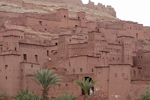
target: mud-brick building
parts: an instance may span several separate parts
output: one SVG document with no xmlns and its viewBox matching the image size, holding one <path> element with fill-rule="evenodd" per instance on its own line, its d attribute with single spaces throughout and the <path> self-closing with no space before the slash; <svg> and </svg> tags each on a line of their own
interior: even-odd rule
<svg viewBox="0 0 150 100">
<path fill-rule="evenodd" d="M 77 12 L 77 19 L 70 19 L 68 16 L 68 9 L 60 9 L 55 13 L 44 17 L 38 16 L 29 16 L 25 15 L 21 17 L 23 25 L 32 27 L 33 30 L 37 30 L 41 32 L 52 32 L 53 34 L 57 34 L 57 37 L 37 38 L 39 37 L 30 37 L 26 32 L 17 30 L 6 30 L 0 33 L 0 89 L 2 91 L 6 91 L 8 96 L 13 96 L 17 94 L 17 91 L 21 92 L 21 89 L 27 88 L 37 94 L 41 95 L 41 89 L 35 82 L 30 79 L 35 77 L 33 77 L 33 72 L 41 69 L 42 68 L 50 69 L 54 69 L 56 73 L 62 76 L 62 82 L 65 84 L 52 87 L 49 91 L 49 96 L 54 97 L 64 94 L 65 92 L 74 93 L 77 97 L 83 95 L 82 89 L 78 85 L 73 82 L 81 78 L 85 78 L 89 77 L 93 80 L 98 80 L 100 84 L 96 84 L 93 88 L 95 95 L 108 98 L 110 100 L 128 100 L 132 99 L 139 100 L 141 95 L 144 91 L 147 86 L 150 85 L 149 68 L 149 44 L 144 41 L 144 36 L 143 25 L 137 23 L 131 22 L 122 21 L 116 22 L 87 22 L 86 17 L 84 12 Z M 19 22 L 14 23 L 19 25 Z"/>
</svg>

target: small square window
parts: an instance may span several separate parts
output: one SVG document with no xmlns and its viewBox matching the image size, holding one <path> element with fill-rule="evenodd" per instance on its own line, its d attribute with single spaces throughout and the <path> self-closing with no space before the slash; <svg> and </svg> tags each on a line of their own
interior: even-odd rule
<svg viewBox="0 0 150 100">
<path fill-rule="evenodd" d="M 8 69 L 8 65 L 5 65 L 5 69 Z"/>
<path fill-rule="evenodd" d="M 92 68 L 92 73 L 94 71 Z"/>
<path fill-rule="evenodd" d="M 27 54 L 23 54 L 23 57 L 26 62 L 27 60 Z"/>
<path fill-rule="evenodd" d="M 42 21 L 39 21 L 39 24 L 42 25 Z"/>
<path fill-rule="evenodd" d="M 80 72 L 82 72 L 82 68 L 80 68 Z"/>
<path fill-rule="evenodd" d="M 35 61 L 38 62 L 38 55 L 35 55 Z"/>
<path fill-rule="evenodd" d="M 75 69 L 73 69 L 73 72 L 75 72 Z"/>
</svg>

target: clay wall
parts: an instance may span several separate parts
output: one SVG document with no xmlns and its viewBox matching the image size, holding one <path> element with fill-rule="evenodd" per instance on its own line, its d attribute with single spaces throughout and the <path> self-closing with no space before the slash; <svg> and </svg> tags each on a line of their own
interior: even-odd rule
<svg viewBox="0 0 150 100">
<path fill-rule="evenodd" d="M 23 32 L 14 30 L 10 30 L 5 32 L 0 33 L 0 41 L 3 41 L 3 36 L 12 35 L 20 36 L 19 37 L 20 39 L 24 39 L 25 37 Z"/>
<path fill-rule="evenodd" d="M 69 45 L 69 56 L 75 56 L 78 55 L 76 56 L 85 55 L 87 54 L 87 43 L 81 43 L 83 44 L 79 43 L 77 44 L 75 44 Z"/>
<path fill-rule="evenodd" d="M 21 88 L 19 87 L 21 87 L 20 80 L 20 63 L 21 59 L 20 61 L 19 49 L 19 45 L 18 43 L 19 37 L 14 35 L 8 35 L 3 38 L 3 45 L 2 43 L 3 47 L 1 49 L 0 62 L 4 62 L 0 64 L 2 65 L 0 66 L 4 66 L 0 68 L 1 72 L 1 81 L 2 79 L 0 87 L 2 91 L 7 91 L 7 95 L 8 97 L 13 96 L 17 94 L 17 90 L 18 91 L 20 92 Z M 3 85 L 6 84 L 5 86 Z"/>
<path fill-rule="evenodd" d="M 26 24 L 27 20 L 25 16 L 18 16 L 20 17 L 13 18 L 9 18 L 10 21 L 9 22 L 10 25 L 25 26 L 27 25 L 27 22 Z"/>
<path fill-rule="evenodd" d="M 0 62 L 4 62 L 0 64 L 0 66 L 3 66 L 0 69 L 0 74 L 1 82 L 0 80 L 1 86 L 0 84 L 1 91 L 5 92 L 6 90 L 7 94 L 8 97 L 17 95 L 17 92 L 21 92 L 20 76 L 20 56 L 16 55 L 7 55 L 2 57 L 2 54 L 0 57 Z"/>
<path fill-rule="evenodd" d="M 88 28 L 89 31 L 95 31 L 96 27 L 98 27 L 98 26 L 97 22 L 86 22 L 86 24 Z"/>
<path fill-rule="evenodd" d="M 88 64 L 87 65 L 89 69 L 89 74 L 90 72 L 95 73 L 97 71 L 93 68 L 96 66 L 107 66 L 108 65 L 104 58 L 102 58 L 91 56 L 88 55 L 87 58 L 88 56 L 87 62 Z M 92 61 L 92 62 L 91 63 L 91 61 Z"/>
<path fill-rule="evenodd" d="M 68 27 L 71 28 L 78 26 L 80 26 L 81 25 L 79 20 L 77 19 L 69 19 L 68 22 Z"/>
<path fill-rule="evenodd" d="M 33 79 L 33 76 L 33 72 L 37 72 L 35 71 L 40 70 L 40 65 L 36 63 L 31 63 L 21 62 L 20 65 L 21 69 L 20 67 L 21 73 L 20 77 L 21 79 L 21 88 L 23 89 L 27 88 L 31 90 L 30 91 L 35 91 L 36 93 L 38 92 L 34 90 L 37 90 L 36 87 L 37 89 L 37 86 L 35 82 L 33 81 L 34 82 L 30 82 L 30 80 L 33 80 L 28 78 L 30 77 L 31 75 Z M 28 87 L 31 85 L 34 84 L 31 88 Z"/>
<path fill-rule="evenodd" d="M 11 18 L 16 18 L 22 15 L 23 14 L 11 12 L 6 12 L 0 11 L 0 16 L 4 18 L 8 18 L 8 17 Z M 7 20 L 8 20 L 9 19 L 7 19 Z"/>
<path fill-rule="evenodd" d="M 32 26 L 30 27 L 39 26 L 60 26 L 60 22 L 56 21 L 50 21 L 39 19 L 28 17 L 27 18 L 27 26 Z"/>
<path fill-rule="evenodd" d="M 65 59 L 69 57 L 68 46 L 69 43 L 71 43 L 71 35 L 63 35 L 59 37 L 58 47 L 59 59 Z"/>
<path fill-rule="evenodd" d="M 106 26 L 107 29 L 112 29 L 121 30 L 125 30 L 126 28 L 125 23 L 117 22 L 116 23 L 108 24 Z"/>
<path fill-rule="evenodd" d="M 133 60 L 132 55 L 133 57 L 133 52 L 135 49 L 135 45 L 133 45 L 134 41 L 134 38 L 129 36 L 119 36 L 117 40 L 119 43 L 123 44 L 123 63 L 128 64 L 134 65 L 133 64 Z"/>
<path fill-rule="evenodd" d="M 119 30 L 112 29 L 109 29 L 105 30 L 105 36 L 108 42 L 114 42 L 119 34 Z"/>
<path fill-rule="evenodd" d="M 77 12 L 77 17 L 79 21 L 80 19 L 80 26 L 85 27 L 86 25 L 86 19 L 85 12 Z"/>
<path fill-rule="evenodd" d="M 98 91 L 99 94 L 99 91 L 106 92 L 110 91 L 109 90 L 109 86 L 108 88 L 109 84 L 109 67 L 107 66 L 96 66 L 94 72 L 95 70 L 94 74 L 95 76 L 95 80 L 98 80 L 100 84 L 96 84 L 95 87 L 95 93 L 96 95 Z"/>
<path fill-rule="evenodd" d="M 65 20 L 65 22 L 61 21 L 63 22 L 57 21 L 50 21 L 39 19 L 27 17 L 27 26 L 29 26 L 33 28 L 35 30 L 40 30 L 45 31 L 46 28 L 48 30 L 49 27 L 63 27 L 61 28 L 65 27 L 72 28 L 78 26 L 80 26 L 80 21 L 78 20 L 71 20 L 71 19 L 67 21 L 67 24 Z"/>
<path fill-rule="evenodd" d="M 136 81 L 132 81 L 131 84 L 130 88 L 129 95 L 131 99 L 140 100 L 141 99 L 141 95 L 146 93 L 145 92 L 145 91 L 148 85 L 149 87 L 150 83 L 150 82 L 146 80 L 134 80 Z"/>
<path fill-rule="evenodd" d="M 85 27 L 74 27 L 74 29 L 73 29 L 75 32 L 75 34 L 83 34 L 81 35 L 86 34 L 88 33 L 88 29 Z"/>
<path fill-rule="evenodd" d="M 143 25 L 139 24 L 130 23 L 126 23 L 126 29 L 127 35 L 131 36 L 135 38 L 142 39 L 144 39 L 143 29 Z"/>
<path fill-rule="evenodd" d="M 87 42 L 87 39 L 83 39 L 83 38 L 87 38 L 87 36 L 80 36 L 76 37 L 73 37 L 71 40 L 71 42 L 72 44 L 85 43 Z"/>
<path fill-rule="evenodd" d="M 123 63 L 123 57 L 122 59 L 123 55 L 123 45 L 119 44 L 113 44 L 109 43 L 107 49 L 109 52 L 109 59 L 108 57 L 109 64 L 119 64 Z"/>
<path fill-rule="evenodd" d="M 92 73 L 92 71 L 90 67 L 91 67 L 93 66 L 88 66 L 87 60 L 88 60 L 87 56 L 74 56 L 76 57 L 71 57 L 70 60 L 70 68 L 68 68 L 69 72 L 73 74 L 88 74 Z"/>
<path fill-rule="evenodd" d="M 107 42 L 104 35 L 102 33 L 98 32 L 92 32 L 88 33 L 88 38 L 89 36 L 88 41 L 88 54 L 94 55 L 92 54 L 96 53 L 95 54 L 100 52 L 101 51 L 105 51 L 107 46 Z"/>
<path fill-rule="evenodd" d="M 52 39 L 50 45 L 57 46 L 59 41 L 57 37 L 56 39 Z"/>
<path fill-rule="evenodd" d="M 149 70 L 150 70 L 148 66 L 149 66 L 150 63 L 148 59 L 149 59 L 150 53 L 148 52 L 138 52 L 137 56 L 134 58 L 134 64 L 137 68 L 138 67 L 142 69 L 142 74 L 145 76 L 149 77 Z"/>
<path fill-rule="evenodd" d="M 45 47 L 43 46 L 31 44 L 20 43 L 19 45 L 20 49 L 21 57 L 21 62 L 28 62 L 40 64 L 41 67 L 43 67 L 45 62 L 47 61 L 47 51 Z M 26 58 L 25 60 L 24 54 L 26 54 Z"/>
<path fill-rule="evenodd" d="M 122 100 L 129 100 L 129 94 L 128 94 L 130 89 L 130 85 L 131 79 L 130 74 L 131 66 L 129 65 L 110 65 L 109 76 L 109 84 L 110 82 L 109 87 L 109 99 L 112 100 L 119 100 L 117 99 Z"/>
</svg>

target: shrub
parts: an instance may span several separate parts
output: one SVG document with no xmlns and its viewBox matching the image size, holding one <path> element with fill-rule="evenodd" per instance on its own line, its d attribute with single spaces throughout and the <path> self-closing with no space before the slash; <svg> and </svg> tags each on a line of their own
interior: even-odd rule
<svg viewBox="0 0 150 100">
<path fill-rule="evenodd" d="M 142 96 L 141 100 L 150 100 L 150 90 L 149 89 L 150 87 L 147 87 L 145 93 L 145 94 L 140 95 Z"/>
<path fill-rule="evenodd" d="M 67 93 L 65 95 L 57 97 L 54 99 L 50 99 L 53 100 L 75 100 L 76 98 L 76 96 L 72 94 L 71 95 Z"/>
</svg>

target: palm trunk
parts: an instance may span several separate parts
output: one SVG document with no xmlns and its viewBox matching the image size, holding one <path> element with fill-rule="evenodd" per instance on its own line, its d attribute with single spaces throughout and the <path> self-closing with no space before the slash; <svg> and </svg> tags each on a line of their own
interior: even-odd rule
<svg viewBox="0 0 150 100">
<path fill-rule="evenodd" d="M 48 100 L 49 99 L 48 96 L 48 90 L 43 90 L 42 96 L 43 98 L 43 100 Z"/>
<path fill-rule="evenodd" d="M 84 100 L 88 100 L 88 94 L 85 94 L 84 96 Z"/>
</svg>

